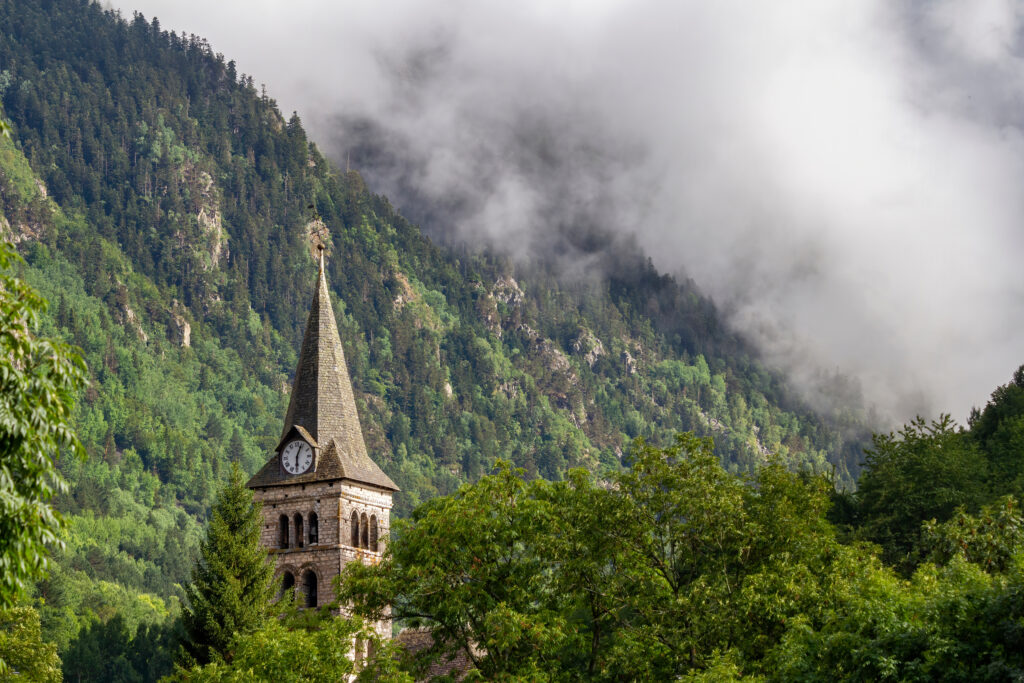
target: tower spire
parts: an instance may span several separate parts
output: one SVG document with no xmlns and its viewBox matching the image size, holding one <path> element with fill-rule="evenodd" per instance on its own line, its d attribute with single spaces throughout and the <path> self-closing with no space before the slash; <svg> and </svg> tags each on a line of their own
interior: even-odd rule
<svg viewBox="0 0 1024 683">
<path fill-rule="evenodd" d="M 346 362 L 330 298 L 325 266 L 324 243 L 316 244 L 319 263 L 317 278 L 278 450 L 294 432 L 311 441 L 311 446 L 319 451 L 319 462 L 315 473 L 307 474 L 313 479 L 342 478 L 394 490 L 399 489 L 368 456 L 362 433 Z M 275 477 L 274 458 L 250 483 Z"/>
</svg>

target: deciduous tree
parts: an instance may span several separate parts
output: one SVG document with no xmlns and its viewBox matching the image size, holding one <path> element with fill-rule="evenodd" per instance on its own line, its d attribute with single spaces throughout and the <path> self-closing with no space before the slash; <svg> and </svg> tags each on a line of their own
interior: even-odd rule
<svg viewBox="0 0 1024 683">
<path fill-rule="evenodd" d="M 43 683 L 58 682 L 62 680 L 60 659 L 57 654 L 56 645 L 42 641 L 39 613 L 27 607 L 0 608 L 0 676 L 1 680 L 30 681 Z"/>
<path fill-rule="evenodd" d="M 62 520 L 50 502 L 54 494 L 67 489 L 55 462 L 62 452 L 80 456 L 84 451 L 70 425 L 74 395 L 85 384 L 85 367 L 77 354 L 67 345 L 38 336 L 39 316 L 47 304 L 34 290 L 7 270 L 22 260 L 7 243 L 0 243 L 0 606 L 9 606 L 29 582 L 43 577 L 47 565 L 48 547 L 59 546 Z"/>
<path fill-rule="evenodd" d="M 552 504 L 535 496 L 536 488 L 546 485 L 541 481 L 529 483 L 507 463 L 499 463 L 497 472 L 473 485 L 463 486 L 455 495 L 436 498 L 422 505 L 408 522 L 395 524 L 394 536 L 379 567 L 348 564 L 339 595 L 340 602 L 354 606 L 356 612 L 375 620 L 384 616 L 394 600 L 394 617 L 432 628 L 436 645 L 419 657 L 419 666 L 465 653 L 486 679 L 509 674 L 545 676 L 553 668 L 565 624 L 559 609 L 560 600 L 551 591 L 551 558 L 544 550 L 544 540 L 551 531 L 554 511 Z"/>
<path fill-rule="evenodd" d="M 963 506 L 972 512 L 985 501 L 988 464 L 977 446 L 946 414 L 928 424 L 919 417 L 896 433 L 874 435 L 872 449 L 867 451 L 866 468 L 860 478 L 857 494 L 859 523 L 865 536 L 883 547 L 885 560 L 909 570 L 920 559 L 921 525 L 932 518 L 942 522 L 950 518 L 957 508 Z"/>
<path fill-rule="evenodd" d="M 394 616 L 432 629 L 435 645 L 418 656 L 409 671 L 421 675 L 426 665 L 460 653 L 467 654 L 483 677 L 517 680 L 672 680 L 687 676 L 756 669 L 793 620 L 804 615 L 813 621 L 827 597 L 837 543 L 824 515 L 828 502 L 826 481 L 796 474 L 769 463 L 751 481 L 726 472 L 715 457 L 711 441 L 684 433 L 671 448 L 661 449 L 636 442 L 629 469 L 598 484 L 591 474 L 576 469 L 565 482 L 525 481 L 522 473 L 502 463 L 495 474 L 421 506 L 410 521 L 399 524 L 382 562 L 375 566 L 349 565 L 343 574 L 339 599 L 370 619 L 381 618 L 393 603 Z"/>
</svg>

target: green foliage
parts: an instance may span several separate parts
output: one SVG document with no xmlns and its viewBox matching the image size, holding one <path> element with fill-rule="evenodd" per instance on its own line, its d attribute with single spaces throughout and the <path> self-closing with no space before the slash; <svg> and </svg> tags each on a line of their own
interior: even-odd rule
<svg viewBox="0 0 1024 683">
<path fill-rule="evenodd" d="M 134 683 L 139 682 L 154 683 L 173 671 L 172 654 L 179 640 L 180 623 L 170 620 L 158 625 L 144 625 L 133 634 L 129 629 L 124 617 L 119 612 L 106 622 L 96 621 L 82 630 L 71 644 L 64 659 L 63 673 L 66 680 L 76 680 Z"/>
<path fill-rule="evenodd" d="M 895 433 L 876 435 L 855 495 L 838 495 L 836 517 L 850 527 L 855 536 L 881 544 L 887 561 L 896 564 L 907 574 L 924 559 L 944 562 L 957 555 L 995 570 L 1007 566 L 1020 533 L 1016 502 L 1023 491 L 1024 467 L 1024 366 L 1016 371 L 1011 382 L 996 389 L 983 411 L 973 410 L 968 431 L 958 428 L 946 414 L 929 424 L 919 417 Z"/>
<path fill-rule="evenodd" d="M 379 566 L 348 565 L 340 585 L 340 599 L 371 619 L 381 617 L 392 602 L 396 619 L 433 630 L 435 645 L 401 664 L 414 677 L 459 652 L 470 655 L 484 680 L 777 680 L 781 681 L 882 680 L 1014 680 L 1024 672 L 1024 551 L 1019 513 L 1009 497 L 972 517 L 961 510 L 949 522 L 926 525 L 920 550 L 930 550 L 932 561 L 920 565 L 906 578 L 878 558 L 874 546 L 839 544 L 826 516 L 831 485 L 821 477 L 791 473 L 779 463 L 769 463 L 749 479 L 729 474 L 719 465 L 709 441 L 683 434 L 672 448 L 660 449 L 638 442 L 630 455 L 631 468 L 598 485 L 586 471 L 576 470 L 563 482 L 526 481 L 506 463 L 475 484 L 421 506 L 398 528 Z M 945 445 L 950 428 L 939 422 L 933 433 Z"/>
<path fill-rule="evenodd" d="M 990 464 L 993 489 L 1020 497 L 1024 492 L 1024 460 L 1020 457 L 1024 449 L 1024 366 L 1020 366 L 1014 374 L 1011 382 L 996 389 L 984 409 L 973 414 L 970 423 L 970 435 L 986 454 Z"/>
<path fill-rule="evenodd" d="M 232 660 L 231 644 L 237 634 L 245 634 L 259 629 L 266 621 L 274 593 L 273 569 L 260 542 L 262 517 L 250 491 L 245 486 L 245 478 L 239 467 L 234 466 L 228 484 L 221 492 L 213 508 L 207 535 L 201 546 L 201 558 L 193 572 L 192 582 L 184 589 L 189 603 L 183 608 L 183 621 L 187 638 L 184 642 L 185 660 L 204 664 L 217 659 Z"/>
<path fill-rule="evenodd" d="M 159 597 L 135 591 L 118 583 L 94 579 L 84 571 L 66 568 L 60 557 L 48 579 L 38 584 L 35 597 L 41 601 L 39 609 L 47 639 L 57 644 L 63 656 L 82 633 L 96 623 L 105 623 L 116 616 L 121 616 L 130 633 L 135 633 L 138 629 L 157 626 L 177 617 L 179 610 L 176 598 L 167 603 Z"/>
<path fill-rule="evenodd" d="M 908 582 L 876 563 L 863 563 L 840 584 L 826 619 L 816 627 L 802 620 L 788 631 L 774 659 L 778 680 L 829 681 L 840 679 L 866 681 L 994 681 L 1017 680 L 1024 672 L 1022 588 L 1021 561 L 1016 559 L 1007 575 L 990 575 L 977 566 L 957 557 L 946 567 L 923 564 Z"/>
<path fill-rule="evenodd" d="M 399 522 L 381 564 L 347 566 L 338 598 L 368 618 L 380 618 L 393 601 L 394 618 L 431 628 L 436 644 L 418 655 L 409 671 L 419 675 L 431 664 L 461 652 L 470 656 L 482 677 L 522 680 L 621 679 L 664 680 L 757 665 L 780 640 L 790 619 L 817 613 L 828 592 L 828 578 L 838 546 L 824 515 L 828 503 L 827 484 L 821 478 L 796 476 L 778 464 L 765 467 L 750 485 L 721 469 L 710 441 L 682 434 L 674 447 L 660 450 L 638 442 L 631 455 L 631 470 L 614 475 L 611 485 L 597 485 L 588 473 L 576 469 L 566 482 L 526 481 L 506 463 L 475 484 L 419 507 L 408 522 Z"/>
<path fill-rule="evenodd" d="M 410 521 L 397 520 L 384 560 L 379 567 L 349 564 L 339 597 L 343 604 L 354 604 L 358 612 L 375 619 L 384 617 L 394 595 L 402 594 L 402 603 L 394 608 L 396 617 L 424 621 L 434 630 L 435 644 L 422 658 L 420 664 L 466 651 L 487 679 L 514 671 L 542 672 L 548 667 L 561 638 L 563 625 L 553 596 L 545 587 L 550 564 L 539 552 L 550 535 L 555 511 L 550 502 L 538 498 L 535 493 L 546 485 L 540 481 L 528 483 L 506 463 L 499 463 L 497 472 L 451 496 L 436 498 L 419 507 Z M 476 645 L 486 649 L 487 657 L 477 657 Z"/>
<path fill-rule="evenodd" d="M 625 498 L 627 515 L 610 527 L 627 554 L 626 570 L 617 573 L 618 584 L 615 589 L 628 616 L 620 630 L 623 651 L 618 665 L 624 673 L 630 671 L 630 659 L 646 661 L 652 678 L 672 677 L 720 665 L 718 654 L 733 651 L 749 662 L 759 662 L 785 631 L 787 622 L 801 614 L 813 615 L 826 595 L 826 582 L 837 546 L 830 526 L 823 518 L 828 505 L 828 484 L 822 478 L 797 476 L 776 463 L 762 468 L 749 483 L 724 471 L 715 458 L 709 442 L 684 433 L 671 449 L 656 449 L 641 443 L 632 451 L 632 468 L 616 477 L 616 494 Z"/>
<path fill-rule="evenodd" d="M 238 636 L 232 646 L 234 655 L 230 662 L 214 661 L 204 666 L 178 670 L 167 680 L 194 683 L 246 683 L 250 681 L 264 681 L 276 683 L 334 683 L 355 675 L 355 681 L 379 681 L 383 683 L 412 683 L 413 679 L 395 667 L 397 651 L 389 641 L 383 641 L 370 629 L 362 628 L 360 622 L 338 617 L 329 616 L 302 627 L 273 618 L 254 632 Z M 358 640 L 361 644 L 372 643 L 370 650 L 373 654 L 357 671 L 353 656 L 353 643 Z"/>
<path fill-rule="evenodd" d="M 61 661 L 57 654 L 55 645 L 43 641 L 40 626 L 39 613 L 28 607 L 7 607 L 0 609 L 0 677 L 5 681 L 58 682 L 62 680 L 61 673 Z"/>
<path fill-rule="evenodd" d="M 842 516 L 857 535 L 881 543 L 884 558 L 910 579 L 906 581 L 875 560 L 865 563 L 838 583 L 823 622 L 802 621 L 785 635 L 777 658 L 779 677 L 788 680 L 833 680 L 838 677 L 860 680 L 1015 680 L 1024 674 L 1022 613 L 1024 537 L 1016 495 L 1020 490 L 1019 465 L 1024 446 L 1017 433 L 1019 417 L 1024 413 L 1024 372 L 1018 370 L 1010 384 L 997 388 L 984 411 L 973 411 L 968 432 L 956 428 L 947 415 L 927 425 L 920 417 L 895 434 L 877 435 L 855 497 L 842 497 Z"/>
<path fill-rule="evenodd" d="M 961 506 L 974 511 L 987 497 L 988 462 L 976 445 L 946 414 L 929 424 L 919 417 L 896 433 L 874 435 L 873 448 L 867 451 L 866 468 L 858 484 L 859 527 L 866 538 L 882 545 L 887 561 L 909 568 L 920 558 L 921 524 L 930 519 L 946 520 Z"/>
<path fill-rule="evenodd" d="M 46 302 L 30 287 L 7 270 L 21 261 L 8 244 L 0 241 L 0 606 L 9 606 L 29 582 L 43 577 L 47 566 L 48 547 L 60 546 L 59 534 L 63 527 L 62 520 L 50 502 L 55 493 L 65 490 L 66 485 L 56 468 L 56 461 L 62 451 L 72 455 L 82 455 L 82 447 L 70 424 L 74 393 L 84 384 L 85 369 L 79 356 L 69 346 L 38 335 L 39 318 Z"/>
<path fill-rule="evenodd" d="M 928 554 L 929 561 L 947 565 L 955 556 L 977 565 L 988 571 L 1005 571 L 1013 559 L 1014 554 L 1024 547 L 1024 519 L 1021 515 L 1017 501 L 1011 496 L 1006 496 L 995 504 L 983 507 L 977 516 L 971 515 L 960 509 L 947 521 L 941 523 L 931 520 L 923 524 L 923 548 Z"/>
</svg>

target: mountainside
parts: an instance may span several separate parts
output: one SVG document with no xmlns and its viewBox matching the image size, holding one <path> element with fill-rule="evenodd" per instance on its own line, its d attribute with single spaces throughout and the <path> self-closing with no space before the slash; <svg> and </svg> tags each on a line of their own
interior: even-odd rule
<svg viewBox="0 0 1024 683">
<path fill-rule="evenodd" d="M 51 301 L 46 331 L 81 346 L 92 376 L 75 418 L 90 460 L 61 463 L 73 491 L 60 505 L 71 517 L 73 534 L 52 579 L 43 587 L 46 626 L 64 653 L 81 644 L 86 623 L 122 615 L 130 631 L 174 611 L 212 497 L 234 460 L 251 474 L 264 462 L 278 439 L 316 273 L 306 226 L 318 214 L 330 231 L 328 274 L 368 451 L 403 491 L 395 500 L 398 514 L 487 471 L 496 457 L 506 458 L 537 476 L 558 480 L 569 467 L 618 468 L 634 437 L 665 445 L 681 429 L 715 437 L 716 453 L 731 471 L 748 471 L 774 453 L 787 465 L 833 469 L 838 483 L 849 484 L 856 473 L 864 418 L 853 410 L 826 420 L 808 410 L 721 322 L 712 303 L 692 284 L 658 274 L 639 252 L 625 249 L 605 281 L 571 282 L 542 264 L 523 268 L 497 255 L 437 247 L 365 185 L 357 172 L 340 172 L 308 141 L 298 116 L 284 117 L 265 93 L 201 39 L 172 34 L 138 16 L 129 21 L 83 0 L 0 0 L 0 103 L 14 133 L 0 140 L 0 229 L 28 260 L 23 276 Z"/>
</svg>

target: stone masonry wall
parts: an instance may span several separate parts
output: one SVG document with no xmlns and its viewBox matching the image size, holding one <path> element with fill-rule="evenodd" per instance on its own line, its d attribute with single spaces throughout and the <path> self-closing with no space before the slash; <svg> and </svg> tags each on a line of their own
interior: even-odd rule
<svg viewBox="0 0 1024 683">
<path fill-rule="evenodd" d="M 274 561 L 277 575 L 289 570 L 295 577 L 297 586 L 301 587 L 301 575 L 309 568 L 317 575 L 317 605 L 322 605 L 333 601 L 333 580 L 347 562 L 377 563 L 380 559 L 390 530 L 391 492 L 361 486 L 345 481 L 334 481 L 299 485 L 266 487 L 254 490 L 254 499 L 262 504 L 263 525 L 261 542 L 269 551 Z M 353 512 L 378 517 L 378 551 L 351 546 L 350 520 Z M 287 515 L 289 527 L 288 548 L 280 548 L 280 515 Z M 309 518 L 312 511 L 318 516 L 318 538 L 316 544 L 309 544 Z M 297 543 L 294 520 L 296 512 L 303 517 L 302 548 Z"/>
</svg>

